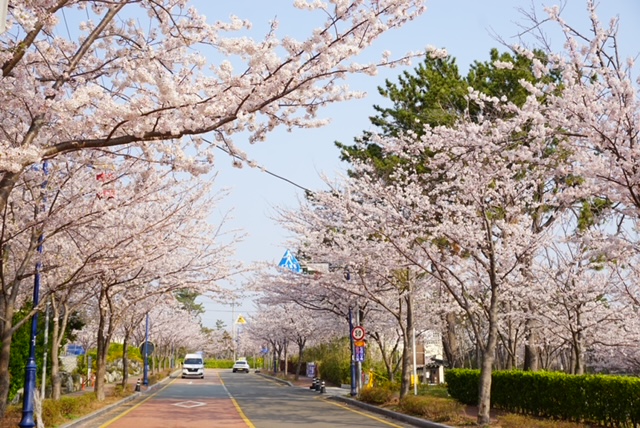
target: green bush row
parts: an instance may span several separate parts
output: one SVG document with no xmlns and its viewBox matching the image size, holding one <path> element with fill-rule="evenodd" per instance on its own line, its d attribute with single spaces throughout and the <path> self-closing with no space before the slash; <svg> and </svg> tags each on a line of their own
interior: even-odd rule
<svg viewBox="0 0 640 428">
<path fill-rule="evenodd" d="M 529 415 L 577 421 L 584 421 L 606 425 L 621 426 L 640 423 L 640 379 L 631 377 L 600 375 L 572 375 L 556 372 L 497 371 L 492 374 L 491 400 L 492 407 Z M 445 377 L 451 397 L 465 404 L 477 404 L 479 379 L 479 370 L 455 369 L 446 371 Z"/>
<path fill-rule="evenodd" d="M 205 359 L 204 364 L 205 362 L 205 368 L 230 369 L 234 366 L 234 360 L 210 359 Z M 254 359 L 253 357 L 248 357 L 247 361 L 252 369 L 254 368 L 258 368 L 262 367 L 263 363 L 263 358 L 258 358 Z"/>
<path fill-rule="evenodd" d="M 445 381 L 447 385 L 449 395 L 453 398 L 462 403 L 468 405 L 478 405 L 479 383 L 480 370 L 464 369 L 451 369 L 445 371 Z"/>
</svg>

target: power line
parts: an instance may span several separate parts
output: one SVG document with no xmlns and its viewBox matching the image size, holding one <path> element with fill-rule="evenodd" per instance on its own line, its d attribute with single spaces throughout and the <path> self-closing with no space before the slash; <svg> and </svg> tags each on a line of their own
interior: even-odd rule
<svg viewBox="0 0 640 428">
<path fill-rule="evenodd" d="M 307 188 L 289 179 L 278 174 L 272 172 L 263 167 L 259 167 L 260 170 L 276 178 L 286 182 L 310 194 L 315 193 Z M 249 163 L 247 160 L 236 154 L 230 151 L 228 148 L 222 147 L 214 142 L 208 140 L 203 138 L 203 141 L 218 149 L 222 151 L 228 155 L 244 163 Z"/>
</svg>

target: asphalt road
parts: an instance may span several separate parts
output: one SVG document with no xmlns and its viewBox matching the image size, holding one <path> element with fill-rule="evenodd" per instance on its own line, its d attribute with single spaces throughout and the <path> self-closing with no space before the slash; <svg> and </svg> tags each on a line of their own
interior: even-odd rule
<svg viewBox="0 0 640 428">
<path fill-rule="evenodd" d="M 347 427 L 351 428 L 406 427 L 412 426 L 329 399 L 329 394 L 321 394 L 308 388 L 291 387 L 255 374 L 233 373 L 229 370 L 206 369 L 205 379 L 173 379 L 165 386 L 139 399 L 123 405 L 99 417 L 90 419 L 81 424 L 74 425 L 75 428 L 95 428 L 99 427 L 120 428 L 198 428 L 202 427 L 239 428 L 334 428 Z"/>
</svg>

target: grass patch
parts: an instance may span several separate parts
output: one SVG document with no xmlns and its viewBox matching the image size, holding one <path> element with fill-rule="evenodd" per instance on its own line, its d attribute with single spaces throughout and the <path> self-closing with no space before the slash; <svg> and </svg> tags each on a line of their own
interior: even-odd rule
<svg viewBox="0 0 640 428">
<path fill-rule="evenodd" d="M 447 388 L 445 384 L 434 385 L 426 384 L 418 384 L 418 396 L 427 396 L 443 398 L 451 398 L 448 392 Z"/>
</svg>

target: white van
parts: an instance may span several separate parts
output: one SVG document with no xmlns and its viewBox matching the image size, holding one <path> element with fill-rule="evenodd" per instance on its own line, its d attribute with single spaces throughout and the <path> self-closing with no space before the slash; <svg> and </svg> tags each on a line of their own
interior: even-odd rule
<svg viewBox="0 0 640 428">
<path fill-rule="evenodd" d="M 204 362 L 202 354 L 186 354 L 183 361 L 182 366 L 182 378 L 193 377 L 200 378 L 204 379 Z"/>
</svg>

